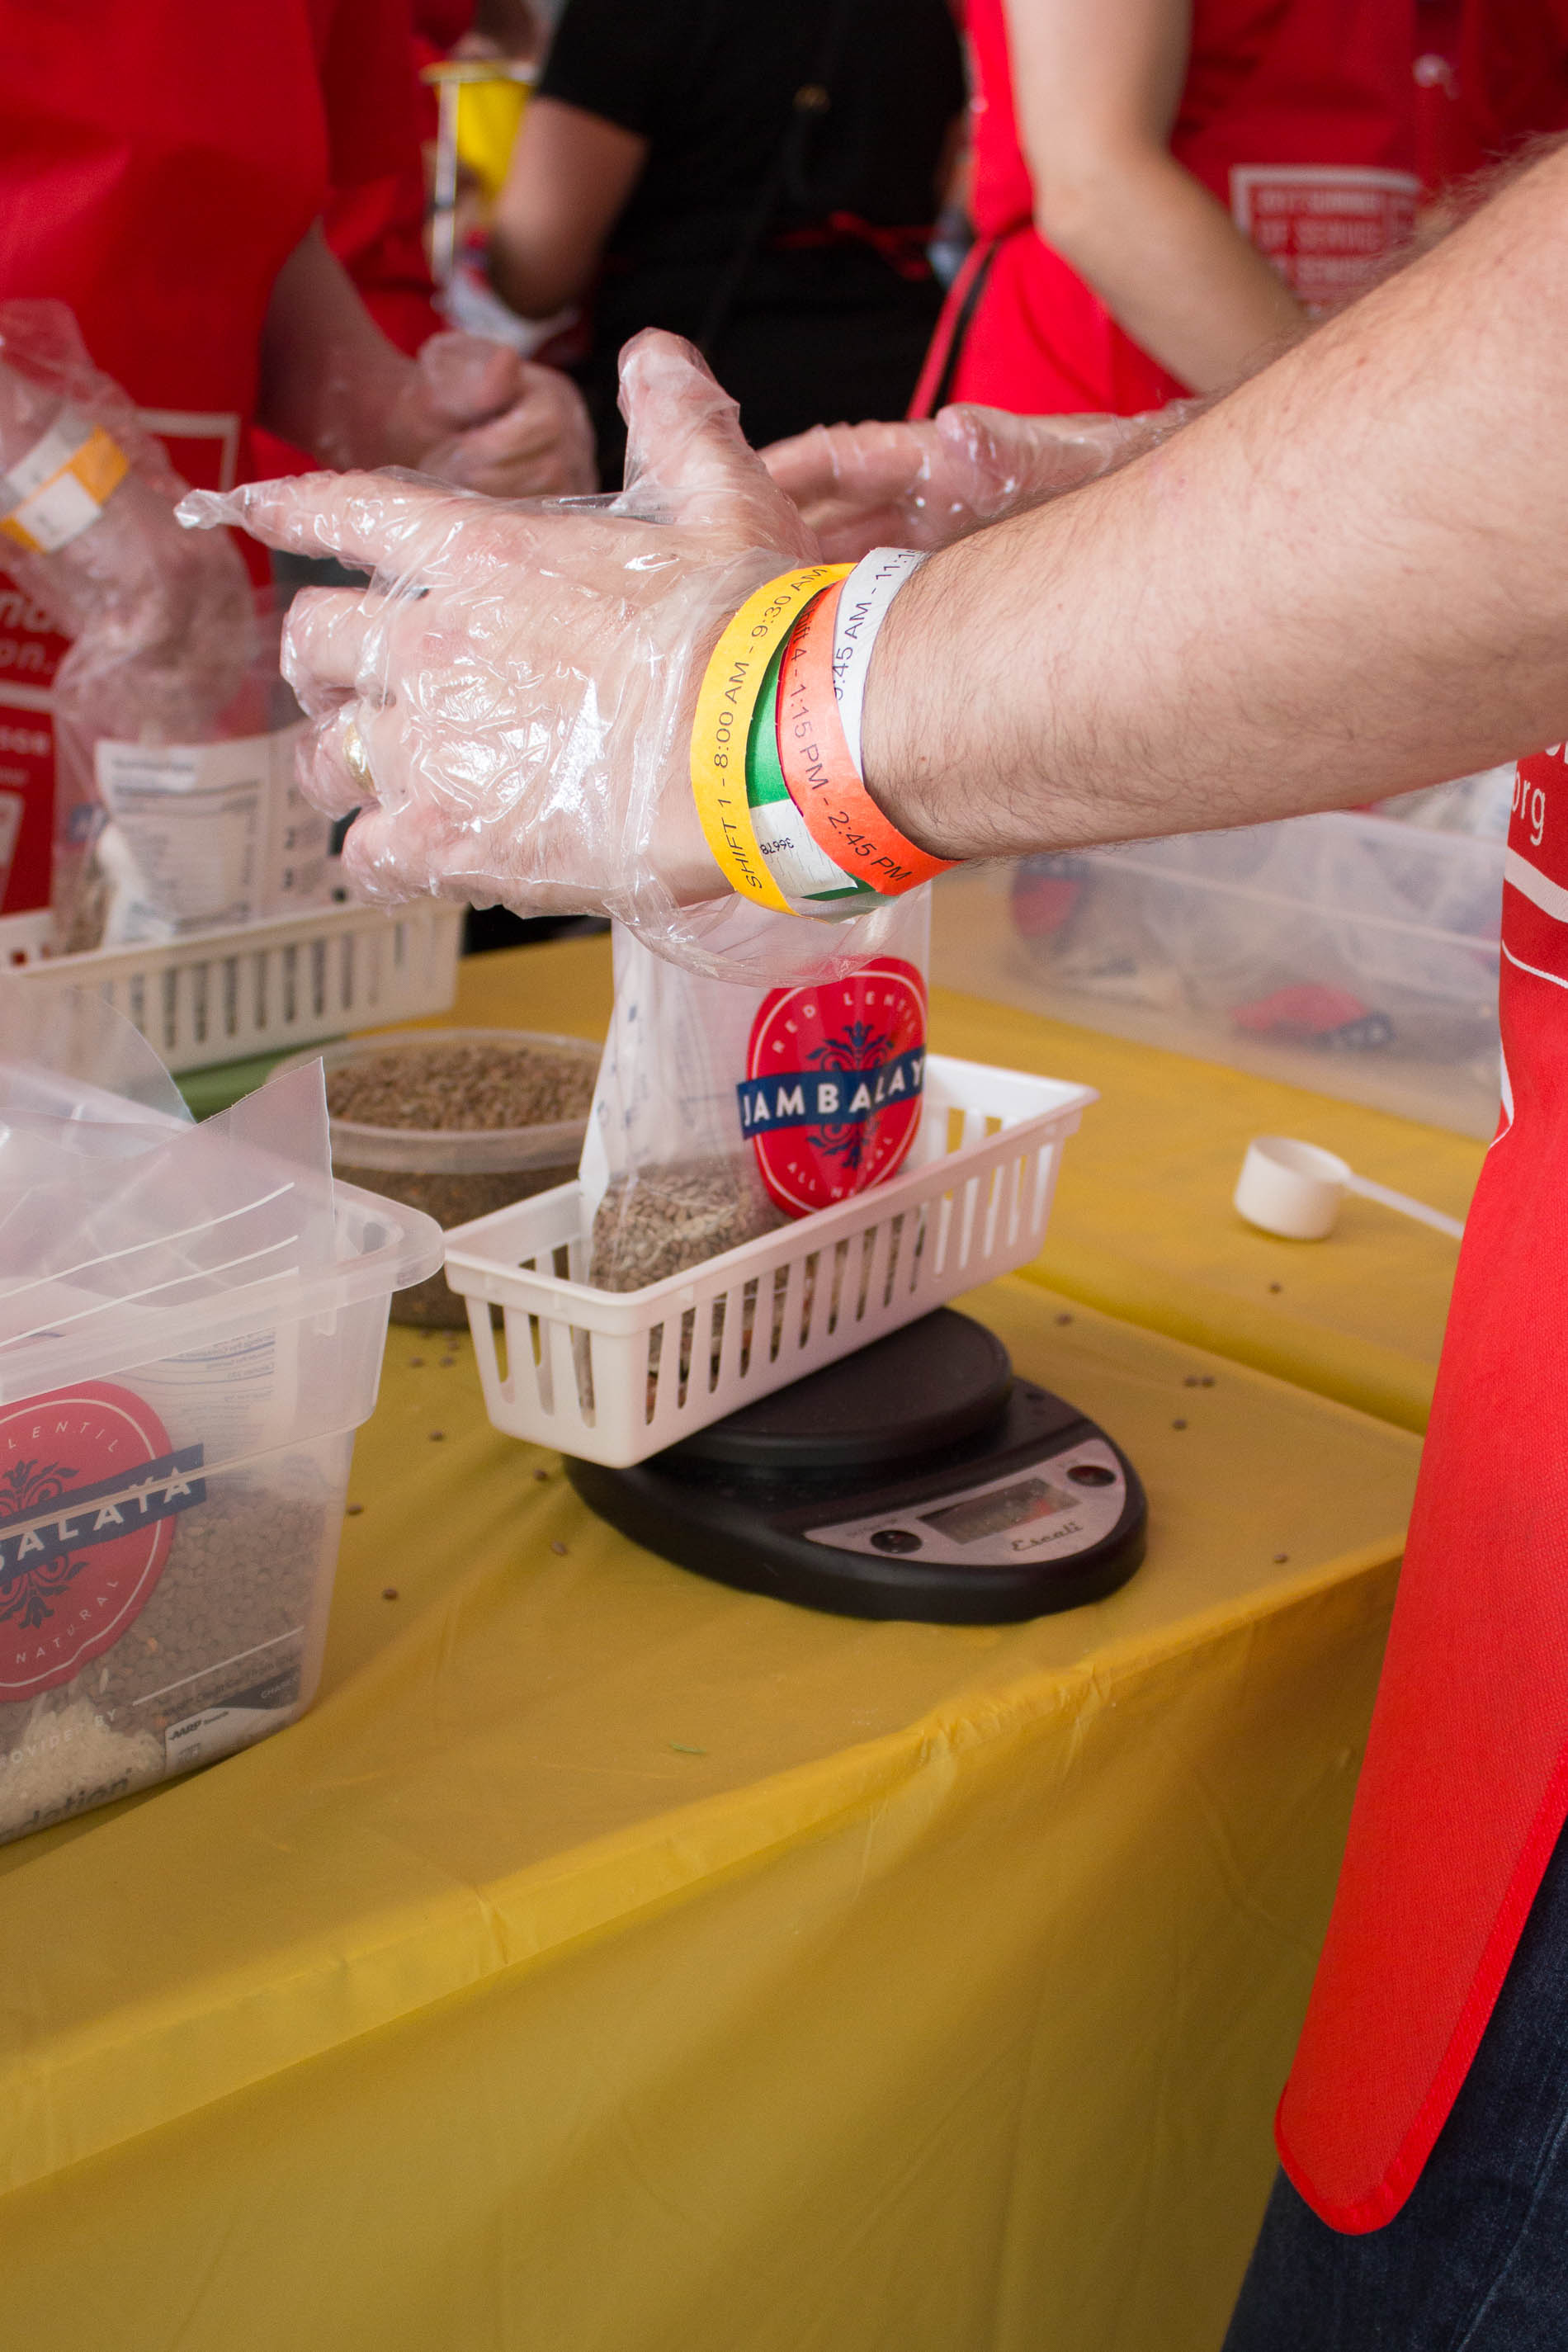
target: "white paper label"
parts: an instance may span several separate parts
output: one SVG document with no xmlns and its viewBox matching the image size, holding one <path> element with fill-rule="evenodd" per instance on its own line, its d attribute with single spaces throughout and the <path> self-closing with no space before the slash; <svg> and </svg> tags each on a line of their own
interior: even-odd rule
<svg viewBox="0 0 1568 2352">
<path fill-rule="evenodd" d="M 297 908 L 320 902 L 327 892 L 331 821 L 304 796 L 296 779 L 296 750 L 308 724 L 302 720 L 270 738 L 273 747 L 273 776 L 264 913 L 283 916 Z"/>
<path fill-rule="evenodd" d="M 68 411 L 63 411 L 52 427 L 4 475 L 4 484 L 13 501 L 19 503 L 34 494 L 69 464 L 78 448 L 86 438 L 89 428 Z"/>
<path fill-rule="evenodd" d="M 38 442 L 0 478 L 0 531 L 31 552 L 54 553 L 78 537 L 98 519 L 106 501 L 129 470 L 126 457 L 106 432 L 67 409 Z"/>
<path fill-rule="evenodd" d="M 163 1737 L 166 1767 L 169 1772 L 184 1771 L 210 1759 L 231 1753 L 263 1738 L 289 1723 L 298 1711 L 294 1706 L 265 1707 L 221 1705 L 205 1709 L 166 1727 Z"/>
<path fill-rule="evenodd" d="M 98 518 L 102 509 L 88 489 L 68 469 L 15 510 L 14 522 L 25 532 L 37 552 L 56 553 L 87 530 Z"/>
<path fill-rule="evenodd" d="M 306 721 L 268 734 L 199 745 L 141 745 L 102 740 L 94 747 L 97 788 L 120 833 L 119 856 L 109 859 L 116 887 L 106 935 L 108 944 L 125 944 L 209 928 L 247 923 L 318 902 L 325 891 L 329 821 L 305 801 L 294 781 L 294 751 Z"/>
</svg>

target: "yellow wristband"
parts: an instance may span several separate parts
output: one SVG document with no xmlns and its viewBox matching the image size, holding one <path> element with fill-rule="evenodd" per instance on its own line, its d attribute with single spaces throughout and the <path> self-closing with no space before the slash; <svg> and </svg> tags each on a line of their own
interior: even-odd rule
<svg viewBox="0 0 1568 2352">
<path fill-rule="evenodd" d="M 738 895 L 778 912 L 795 912 L 767 870 L 747 803 L 746 749 L 754 709 L 771 656 L 805 605 L 826 586 L 848 575 L 851 564 L 803 566 L 762 586 L 731 618 L 710 656 L 699 695 L 691 738 L 690 768 L 696 806 L 709 848 Z"/>
</svg>

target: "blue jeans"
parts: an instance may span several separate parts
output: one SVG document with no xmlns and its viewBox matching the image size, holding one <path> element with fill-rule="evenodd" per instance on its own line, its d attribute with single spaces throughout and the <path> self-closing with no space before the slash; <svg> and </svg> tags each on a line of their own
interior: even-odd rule
<svg viewBox="0 0 1568 2352">
<path fill-rule="evenodd" d="M 1394 2220 L 1370 2235 L 1344 2236 L 1320 2221 L 1282 2175 L 1277 2179 L 1223 2352 L 1568 2352 L 1568 1837 L 1566 1833 L 1552 1857 L 1472 2069 L 1413 2194 Z"/>
</svg>

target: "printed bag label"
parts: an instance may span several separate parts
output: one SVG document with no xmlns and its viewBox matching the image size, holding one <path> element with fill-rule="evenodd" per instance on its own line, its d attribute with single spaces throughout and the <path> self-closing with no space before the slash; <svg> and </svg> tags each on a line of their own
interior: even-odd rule
<svg viewBox="0 0 1568 2352">
<path fill-rule="evenodd" d="M 758 1011 L 750 1038 L 746 1078 L 736 1087 L 742 1132 L 753 1145 L 763 1181 L 776 1205 L 799 1216 L 855 1194 L 892 1174 L 904 1160 L 918 1132 L 925 1069 L 926 992 L 919 969 L 900 958 L 878 959 L 847 979 L 770 992 Z"/>
<path fill-rule="evenodd" d="M 176 1516 L 205 1500 L 200 1444 L 172 1450 L 165 1429 L 142 1399 L 115 1385 L 91 1383 L 0 1409 L 0 1701 L 30 1696 L 64 1682 L 116 1643 L 147 1603 L 168 1557 Z"/>
</svg>

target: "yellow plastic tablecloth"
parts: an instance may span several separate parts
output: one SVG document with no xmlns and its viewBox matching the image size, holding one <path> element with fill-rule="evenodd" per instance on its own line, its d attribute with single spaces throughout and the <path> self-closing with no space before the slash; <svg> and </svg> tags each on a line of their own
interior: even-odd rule
<svg viewBox="0 0 1568 2352">
<path fill-rule="evenodd" d="M 1229 1204 L 1247 1144 L 1258 1133 L 1295 1134 L 1342 1155 L 1358 1171 L 1462 1218 L 1485 1150 L 1466 1137 L 942 988 L 932 991 L 930 1035 L 937 1050 L 1094 1085 L 1103 1096 L 1067 1150 L 1038 1276 L 1109 1312 L 1184 1338 L 1418 1431 L 1426 1426 L 1457 1252 L 1455 1243 L 1388 1210 L 1352 1198 L 1330 1243 L 1292 1244 L 1247 1227 Z M 473 959 L 462 969 L 457 1019 L 602 1035 L 612 1005 L 607 940 L 592 939 Z"/>
<path fill-rule="evenodd" d="M 1122 1439 L 1145 1476 L 1153 1512 L 1147 1565 L 1107 1602 L 1019 1628 L 973 1630 L 845 1622 L 712 1586 L 635 1550 L 577 1503 L 553 1458 L 494 1434 L 484 1422 L 468 1341 L 394 1330 L 379 1411 L 360 1439 L 321 1701 L 299 1726 L 195 1777 L 0 1851 L 0 2342 L 58 2352 L 1214 2352 L 1271 2171 L 1268 2124 L 1321 1934 L 1379 1654 L 1417 1445 L 1408 1433 L 1012 1280 L 973 1300 L 1026 1371 L 1070 1393 Z"/>
</svg>

